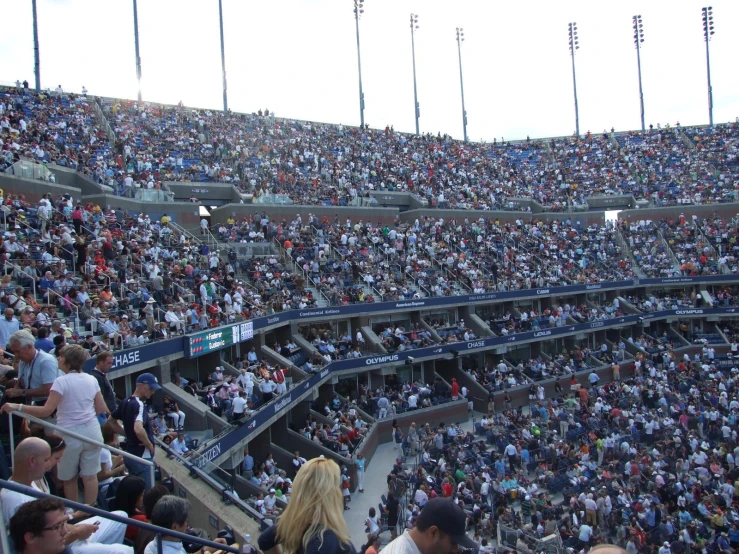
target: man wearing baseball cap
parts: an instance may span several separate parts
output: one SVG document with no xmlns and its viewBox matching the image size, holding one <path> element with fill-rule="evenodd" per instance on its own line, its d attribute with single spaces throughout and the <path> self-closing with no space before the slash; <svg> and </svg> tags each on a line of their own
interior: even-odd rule
<svg viewBox="0 0 739 554">
<path fill-rule="evenodd" d="M 135 391 L 131 396 L 122 401 L 111 415 L 111 419 L 119 432 L 126 435 L 126 452 L 147 459 L 153 459 L 155 450 L 153 439 L 154 435 L 145 402 L 153 396 L 155 392 L 161 389 L 156 377 L 150 373 L 143 373 L 137 378 Z M 150 466 L 125 457 L 124 462 L 130 474 L 140 477 L 145 481 L 147 490 L 153 486 Z M 123 421 L 123 428 L 117 421 Z"/>
<path fill-rule="evenodd" d="M 442 498 L 435 498 L 429 500 L 418 516 L 415 527 L 389 543 L 383 550 L 383 554 L 448 554 L 464 549 L 478 548 L 478 545 L 465 533 L 467 516 L 463 510 L 451 500 Z"/>
</svg>

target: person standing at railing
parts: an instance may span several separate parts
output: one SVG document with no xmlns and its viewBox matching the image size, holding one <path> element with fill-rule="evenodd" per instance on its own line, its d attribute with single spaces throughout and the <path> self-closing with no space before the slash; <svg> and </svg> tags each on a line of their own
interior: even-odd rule
<svg viewBox="0 0 739 554">
<path fill-rule="evenodd" d="M 12 351 L 19 360 L 19 378 L 14 387 L 5 391 L 7 396 L 24 403 L 31 403 L 42 406 L 48 398 L 53 382 L 59 375 L 58 363 L 55 357 L 35 348 L 35 339 L 30 332 L 24 330 L 14 332 L 7 341 L 7 348 Z M 0 325 L 4 320 L 0 320 Z"/>
<path fill-rule="evenodd" d="M 115 411 L 117 404 L 116 398 L 111 384 L 107 377 L 108 370 L 109 372 L 114 362 L 114 355 L 110 352 L 101 352 L 96 357 L 96 364 L 90 374 L 98 383 L 102 395 L 109 413 Z M 105 414 L 99 414 L 100 424 L 104 424 L 107 418 L 103 419 L 101 417 Z"/>
<path fill-rule="evenodd" d="M 113 423 L 119 433 L 126 434 L 126 452 L 135 456 L 147 459 L 153 459 L 155 451 L 153 440 L 154 435 L 148 412 L 144 404 L 156 391 L 161 389 L 156 377 L 149 373 L 144 373 L 137 378 L 135 391 L 131 396 L 122 401 L 111 415 Z M 130 474 L 138 476 L 145 480 L 148 489 L 153 486 L 150 467 L 127 457 L 124 462 Z M 123 421 L 123 426 L 119 425 L 118 420 Z"/>
<path fill-rule="evenodd" d="M 48 418 L 56 411 L 57 426 L 102 443 L 103 439 L 97 415 L 108 411 L 96 380 L 82 371 L 82 367 L 89 357 L 88 353 L 79 345 L 68 345 L 61 350 L 58 359 L 60 368 L 64 374 L 56 379 L 52 384 L 48 398 L 43 406 L 24 406 L 20 404 L 7 403 L 2 408 L 5 413 L 13 411 L 24 411 L 30 415 L 40 418 Z M 67 446 L 58 467 L 58 477 L 64 484 L 64 493 L 68 499 L 76 501 L 78 497 L 78 475 L 83 479 L 85 504 L 95 504 L 98 493 L 98 484 L 97 475 L 100 470 L 100 446 L 84 442 L 71 436 L 64 436 Z"/>
</svg>

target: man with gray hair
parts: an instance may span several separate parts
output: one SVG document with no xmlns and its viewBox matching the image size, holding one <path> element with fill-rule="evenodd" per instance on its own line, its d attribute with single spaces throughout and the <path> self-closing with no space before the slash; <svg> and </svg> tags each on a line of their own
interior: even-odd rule
<svg viewBox="0 0 739 554">
<path fill-rule="evenodd" d="M 151 524 L 181 533 L 187 533 L 189 513 L 191 506 L 188 500 L 172 495 L 165 495 L 157 501 L 152 512 Z M 187 554 L 179 538 L 162 535 L 162 554 Z M 152 540 L 145 548 L 144 554 L 159 554 L 156 540 Z M 226 545 L 226 540 L 218 537 L 214 542 Z M 201 551 L 208 552 L 215 552 L 214 548 L 204 547 Z"/>
<path fill-rule="evenodd" d="M 44 405 L 49 395 L 51 387 L 54 381 L 60 374 L 58 367 L 57 359 L 52 355 L 35 348 L 35 338 L 29 331 L 21 330 L 12 334 L 8 341 L 8 347 L 19 360 L 19 378 L 14 388 L 6 390 L 8 397 L 16 399 L 20 404 L 27 400 L 36 405 Z"/>
<path fill-rule="evenodd" d="M 8 307 L 4 313 L 4 317 L 0 319 L 0 348 L 7 348 L 7 345 L 12 334 L 19 330 L 20 326 L 19 321 L 15 317 L 13 308 Z"/>
</svg>

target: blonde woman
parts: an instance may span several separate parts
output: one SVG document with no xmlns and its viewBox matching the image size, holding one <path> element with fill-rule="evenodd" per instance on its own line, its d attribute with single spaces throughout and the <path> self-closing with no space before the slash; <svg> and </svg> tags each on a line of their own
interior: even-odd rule
<svg viewBox="0 0 739 554">
<path fill-rule="evenodd" d="M 297 474 L 293 486 L 291 498 L 278 523 L 272 526 L 261 534 L 258 541 L 260 550 L 266 554 L 356 554 L 343 515 L 344 511 L 340 481 L 341 473 L 338 465 L 330 459 L 316 458 L 305 463 Z"/>
<path fill-rule="evenodd" d="M 102 443 L 103 439 L 97 415 L 101 413 L 110 415 L 101 393 L 97 380 L 90 375 L 83 372 L 82 367 L 89 357 L 87 351 L 79 345 L 67 345 L 60 350 L 58 357 L 58 365 L 64 374 L 54 380 L 48 398 L 43 406 L 32 406 L 10 403 L 6 403 L 2 408 L 2 412 L 22 411 L 38 418 L 48 418 L 56 410 L 58 426 Z M 58 478 L 63 482 L 65 498 L 78 501 L 78 475 L 82 478 L 85 504 L 95 504 L 98 493 L 98 474 L 101 470 L 100 459 L 100 447 L 65 435 L 66 448 L 58 466 Z"/>
</svg>

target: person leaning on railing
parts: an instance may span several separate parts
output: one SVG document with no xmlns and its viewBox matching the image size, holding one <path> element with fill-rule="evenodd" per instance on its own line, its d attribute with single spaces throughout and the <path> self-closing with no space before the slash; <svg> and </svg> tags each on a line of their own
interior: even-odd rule
<svg viewBox="0 0 739 554">
<path fill-rule="evenodd" d="M 59 366 L 64 375 L 57 378 L 52 385 L 48 398 L 43 406 L 26 406 L 22 404 L 6 403 L 2 409 L 6 414 L 13 411 L 24 412 L 39 418 L 48 418 L 56 411 L 57 425 L 101 443 L 103 439 L 97 414 L 108 412 L 97 381 L 91 376 L 83 372 L 82 367 L 90 356 L 80 345 L 68 345 L 61 350 L 58 358 Z M 98 480 L 97 475 L 100 470 L 100 445 L 86 443 L 70 436 L 64 436 L 67 446 L 58 468 L 58 478 L 64 482 L 65 497 L 76 501 L 78 497 L 78 474 L 82 478 L 84 489 L 84 499 L 86 504 L 95 504 L 98 493 Z"/>
</svg>

